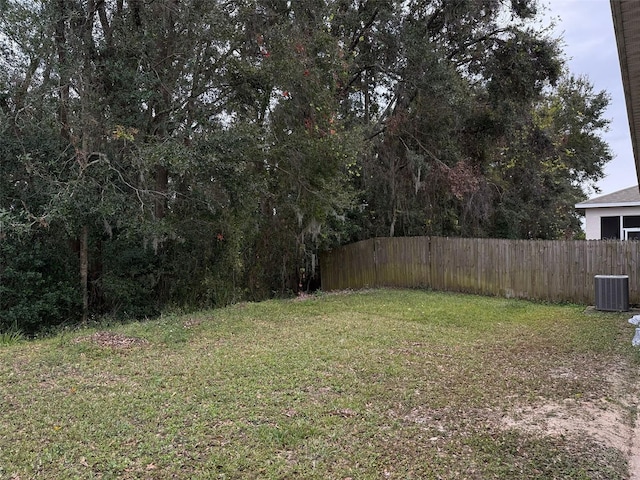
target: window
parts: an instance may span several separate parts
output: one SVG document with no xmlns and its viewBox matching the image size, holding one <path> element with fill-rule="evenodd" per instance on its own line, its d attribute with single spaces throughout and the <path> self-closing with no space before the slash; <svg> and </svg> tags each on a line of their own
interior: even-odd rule
<svg viewBox="0 0 640 480">
<path fill-rule="evenodd" d="M 640 240 L 640 215 L 631 215 L 627 216 L 615 216 L 601 217 L 601 239 L 605 240 L 606 239 Z"/>
<path fill-rule="evenodd" d="M 623 219 L 623 227 L 624 229 L 635 228 L 640 228 L 640 216 L 624 216 Z"/>
<path fill-rule="evenodd" d="M 620 230 L 621 224 L 619 216 L 612 216 L 610 217 L 601 217 L 601 239 L 621 239 Z"/>
<path fill-rule="evenodd" d="M 640 228 L 628 228 L 630 229 L 625 228 L 624 230 L 625 234 L 625 240 L 640 240 Z"/>
</svg>

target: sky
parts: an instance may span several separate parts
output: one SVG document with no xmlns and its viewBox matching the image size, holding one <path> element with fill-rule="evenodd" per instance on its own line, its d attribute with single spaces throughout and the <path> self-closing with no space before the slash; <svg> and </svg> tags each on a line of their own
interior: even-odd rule
<svg viewBox="0 0 640 480">
<path fill-rule="evenodd" d="M 617 50 L 610 4 L 609 0 L 541 0 L 546 6 L 546 21 L 555 23 L 553 36 L 562 38 L 564 42 L 563 49 L 567 58 L 569 71 L 575 75 L 585 75 L 593 85 L 596 92 L 606 90 L 612 98 L 605 117 L 611 120 L 609 131 L 602 136 L 609 145 L 615 158 L 604 168 L 605 177 L 597 183 L 601 193 L 589 192 L 591 197 L 607 194 L 638 184 L 637 180 Z"/>
</svg>

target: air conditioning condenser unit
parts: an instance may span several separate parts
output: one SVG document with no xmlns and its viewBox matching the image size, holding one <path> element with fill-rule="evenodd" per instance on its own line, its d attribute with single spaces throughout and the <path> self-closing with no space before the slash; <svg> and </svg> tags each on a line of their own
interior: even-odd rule
<svg viewBox="0 0 640 480">
<path fill-rule="evenodd" d="M 629 310 L 629 280 L 627 275 L 597 275 L 594 277 L 595 283 L 595 306 L 596 310 L 609 311 L 616 311 L 620 312 Z"/>
</svg>

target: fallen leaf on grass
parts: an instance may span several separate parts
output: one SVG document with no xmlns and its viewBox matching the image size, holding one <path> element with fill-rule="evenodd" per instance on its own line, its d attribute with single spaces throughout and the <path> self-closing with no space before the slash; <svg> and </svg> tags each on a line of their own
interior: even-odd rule
<svg viewBox="0 0 640 480">
<path fill-rule="evenodd" d="M 347 418 L 352 417 L 357 415 L 357 412 L 353 410 L 348 408 L 343 408 L 345 409 L 338 409 L 331 412 L 332 415 L 342 416 L 340 417 Z"/>
</svg>

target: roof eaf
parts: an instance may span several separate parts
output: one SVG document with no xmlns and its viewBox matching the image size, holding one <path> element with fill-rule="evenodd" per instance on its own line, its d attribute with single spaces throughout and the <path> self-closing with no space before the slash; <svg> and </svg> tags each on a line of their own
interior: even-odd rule
<svg viewBox="0 0 640 480">
<path fill-rule="evenodd" d="M 614 27 L 626 104 L 636 170 L 636 175 L 640 184 L 640 88 L 638 88 L 640 84 L 640 0 L 610 0 Z"/>
<path fill-rule="evenodd" d="M 593 198 L 575 205 L 576 209 L 592 208 L 613 207 L 636 206 L 640 206 L 640 188 L 636 185 L 608 194 Z"/>
</svg>

